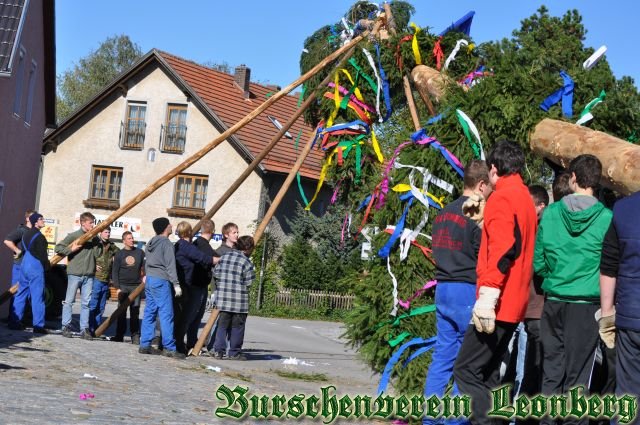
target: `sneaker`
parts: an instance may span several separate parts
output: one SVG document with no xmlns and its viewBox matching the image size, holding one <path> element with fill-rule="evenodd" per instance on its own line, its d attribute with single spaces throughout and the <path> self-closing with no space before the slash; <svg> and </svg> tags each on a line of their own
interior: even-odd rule
<svg viewBox="0 0 640 425">
<path fill-rule="evenodd" d="M 17 330 L 22 331 L 20 330 L 25 330 L 25 326 L 20 322 L 9 322 L 8 327 L 11 330 Z"/>
<path fill-rule="evenodd" d="M 88 329 L 84 329 L 81 333 L 81 338 L 85 340 L 93 340 L 93 336 L 92 336 L 90 331 Z"/>
<path fill-rule="evenodd" d="M 134 334 L 133 336 L 132 334 L 131 340 L 132 344 L 139 345 L 140 343 L 140 336 L 136 334 Z"/>
<path fill-rule="evenodd" d="M 73 336 L 72 332 L 70 328 L 66 326 L 64 326 L 61 333 L 63 337 L 72 338 Z"/>
<path fill-rule="evenodd" d="M 213 351 L 208 354 L 212 357 L 213 357 L 218 360 L 222 360 L 224 357 L 224 352 L 215 352 Z"/>
<path fill-rule="evenodd" d="M 111 338 L 110 341 L 117 342 L 123 342 L 123 340 L 124 340 L 122 336 L 115 336 Z"/>
<path fill-rule="evenodd" d="M 42 327 L 34 327 L 33 329 L 33 333 L 36 334 L 49 334 L 49 331 L 46 329 Z"/>
<path fill-rule="evenodd" d="M 184 359 L 186 358 L 185 354 L 178 352 L 179 351 L 164 350 L 162 353 L 164 356 L 177 359 Z"/>
<path fill-rule="evenodd" d="M 157 355 L 161 354 L 161 351 L 151 346 L 147 347 L 140 347 L 139 349 L 139 353 L 142 354 Z"/>
<path fill-rule="evenodd" d="M 241 353 L 239 353 L 231 357 L 230 355 L 228 358 L 228 360 L 233 360 L 244 361 L 248 360 L 248 358 L 245 354 Z"/>
</svg>

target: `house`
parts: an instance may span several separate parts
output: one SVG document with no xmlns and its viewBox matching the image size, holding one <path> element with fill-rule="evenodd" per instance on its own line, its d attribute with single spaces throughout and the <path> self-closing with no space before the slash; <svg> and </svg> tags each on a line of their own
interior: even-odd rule
<svg viewBox="0 0 640 425">
<path fill-rule="evenodd" d="M 24 212 L 35 207 L 43 137 L 46 128 L 55 127 L 55 37 L 54 0 L 0 0 L 0 100 L 0 186 L 0 235 L 2 239 L 19 224 L 24 222 Z M 3 246 L 0 250 L 0 291 L 4 292 L 9 287 L 12 267 L 12 252 Z M 5 312 L 0 310 L 0 315 L 4 316 Z"/>
<path fill-rule="evenodd" d="M 148 53 L 44 138 L 42 180 L 38 209 L 57 222 L 57 239 L 78 227 L 77 218 L 82 211 L 92 211 L 100 221 L 188 158 L 263 103 L 278 89 L 250 82 L 250 69 L 242 64 L 230 75 L 154 49 Z M 183 219 L 195 224 L 246 168 L 279 131 L 279 123 L 285 123 L 297 109 L 297 96 L 285 96 L 174 179 L 166 184 L 112 225 L 112 238 L 118 239 L 124 230 L 133 230 L 137 240 L 148 241 L 154 234 L 150 221 L 157 217 L 168 216 L 174 226 Z M 218 233 L 224 223 L 231 221 L 239 225 L 240 234 L 252 233 L 297 159 L 296 138 L 300 135 L 300 150 L 314 131 L 300 117 L 269 154 L 213 218 Z M 313 194 L 321 168 L 323 153 L 313 149 L 301 169 L 302 185 L 307 194 Z M 288 232 L 288 226 L 284 218 L 293 212 L 301 197 L 296 184 L 290 187 L 270 230 Z M 315 206 L 316 214 L 324 208 L 321 200 Z"/>
</svg>

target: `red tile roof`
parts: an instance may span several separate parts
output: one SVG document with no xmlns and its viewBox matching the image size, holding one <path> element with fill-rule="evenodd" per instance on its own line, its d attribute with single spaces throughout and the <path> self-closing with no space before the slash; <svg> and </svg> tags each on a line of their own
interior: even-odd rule
<svg viewBox="0 0 640 425">
<path fill-rule="evenodd" d="M 274 88 L 250 82 L 250 99 L 245 99 L 242 89 L 234 82 L 234 76 L 208 68 L 164 52 L 157 52 L 164 60 L 191 88 L 222 121 L 227 127 L 231 127 L 267 100 L 267 94 L 277 92 Z M 276 102 L 241 129 L 234 134 L 255 158 L 279 131 L 267 116 L 274 116 L 283 125 L 297 110 L 297 97 L 285 96 Z M 296 162 L 298 155 L 315 129 L 305 125 L 301 116 L 289 130 L 294 139 L 285 138 L 284 135 L 262 162 L 263 167 L 269 172 L 288 173 Z M 321 150 L 313 149 L 307 157 L 300 170 L 303 176 L 314 179 L 318 179 L 324 155 Z M 295 140 L 300 130 L 302 131 L 297 152 L 295 146 Z"/>
</svg>

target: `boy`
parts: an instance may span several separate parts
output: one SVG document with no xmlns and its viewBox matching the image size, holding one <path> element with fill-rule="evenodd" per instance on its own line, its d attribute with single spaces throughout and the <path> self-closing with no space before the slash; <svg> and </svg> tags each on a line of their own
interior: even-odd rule
<svg viewBox="0 0 640 425">
<path fill-rule="evenodd" d="M 95 249 L 96 263 L 96 271 L 92 291 L 92 295 L 89 307 L 90 311 L 89 321 L 90 331 L 93 336 L 95 331 L 102 322 L 102 314 L 104 313 L 106 302 L 109 296 L 109 284 L 113 263 L 113 259 L 115 255 L 119 250 L 110 239 L 111 229 L 108 227 L 99 234 L 98 241 Z"/>
<path fill-rule="evenodd" d="M 141 282 L 144 276 L 144 254 L 142 250 L 135 247 L 135 243 L 133 235 L 130 231 L 125 231 L 122 236 L 124 248 L 116 253 L 113 264 L 112 279 L 114 287 L 117 288 L 118 303 L 122 304 Z M 129 325 L 132 344 L 140 345 L 140 321 L 139 317 L 140 305 L 140 295 L 129 305 Z M 112 341 L 123 342 L 127 327 L 125 312 L 118 317 L 116 330 L 116 334 Z"/>
<path fill-rule="evenodd" d="M 221 246 L 216 249 L 216 253 L 221 256 L 230 251 L 236 248 L 236 244 L 238 240 L 239 234 L 239 227 L 234 223 L 230 222 L 225 224 L 222 228 L 223 241 Z"/>
<path fill-rule="evenodd" d="M 249 287 L 255 278 L 255 270 L 249 258 L 255 246 L 252 236 L 243 236 L 237 239 L 236 250 L 232 250 L 223 255 L 214 270 L 217 286 L 216 291 L 217 307 L 220 311 L 218 319 L 218 329 L 216 333 L 214 346 L 215 358 L 222 359 L 227 347 L 227 339 L 229 339 L 229 347 L 228 358 L 232 360 L 247 360 L 246 356 L 241 352 L 244 338 L 244 334 L 249 305 Z"/>
</svg>

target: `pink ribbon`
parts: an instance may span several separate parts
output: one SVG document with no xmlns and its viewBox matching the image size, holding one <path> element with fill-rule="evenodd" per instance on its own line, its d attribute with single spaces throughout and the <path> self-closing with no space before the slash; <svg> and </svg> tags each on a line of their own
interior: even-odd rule
<svg viewBox="0 0 640 425">
<path fill-rule="evenodd" d="M 359 106 L 368 111 L 373 113 L 376 111 L 373 107 L 358 100 L 356 96 L 352 94 L 349 99 Z M 339 84 L 338 88 L 340 92 L 344 95 L 348 94 L 349 91 L 345 88 Z M 329 87 L 334 88 L 335 84 L 331 81 L 328 85 Z"/>
<path fill-rule="evenodd" d="M 406 301 L 400 300 L 398 302 L 399 305 L 405 309 L 409 309 L 411 302 L 415 299 L 419 297 L 427 290 L 437 285 L 437 281 L 433 280 L 428 282 L 412 296 L 408 299 Z"/>
</svg>

